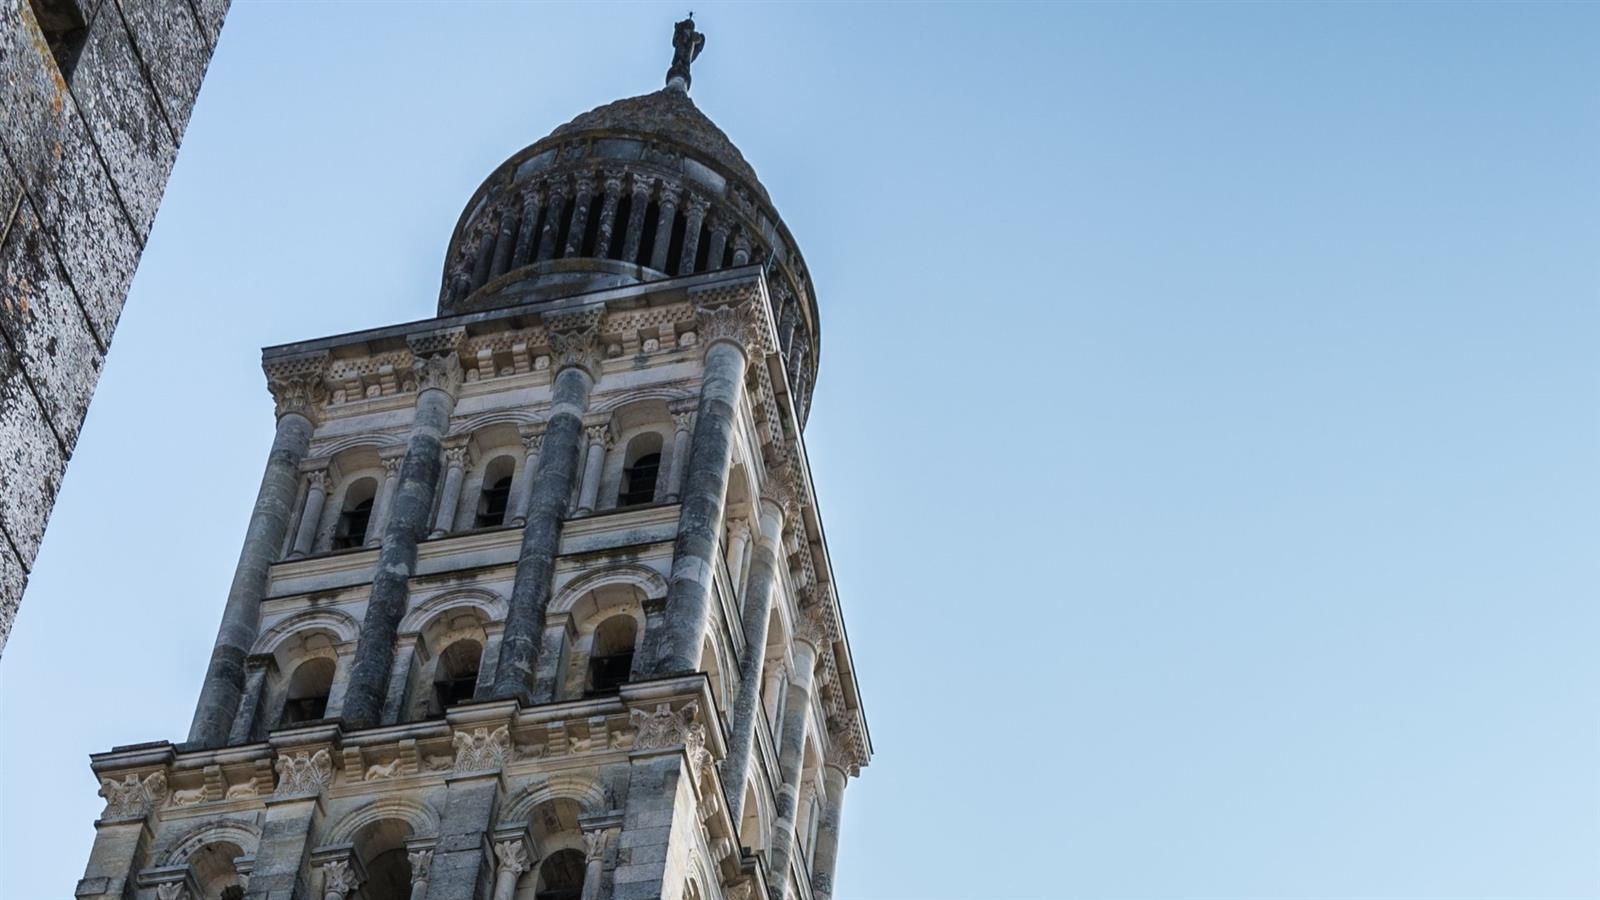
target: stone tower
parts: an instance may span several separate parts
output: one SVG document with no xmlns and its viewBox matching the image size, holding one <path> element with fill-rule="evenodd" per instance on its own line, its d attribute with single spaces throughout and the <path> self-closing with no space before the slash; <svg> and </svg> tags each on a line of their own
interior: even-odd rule
<svg viewBox="0 0 1600 900">
<path fill-rule="evenodd" d="M 437 318 L 265 349 L 263 361 L 278 425 L 187 742 L 124 746 L 91 758 L 106 804 L 78 898 L 320 900 L 828 899 L 846 779 L 869 761 L 870 746 L 802 439 L 819 347 L 817 309 L 804 261 L 749 164 L 688 98 L 689 67 L 704 39 L 680 22 L 666 89 L 584 113 L 504 162 L 469 200 L 447 250 Z"/>
</svg>

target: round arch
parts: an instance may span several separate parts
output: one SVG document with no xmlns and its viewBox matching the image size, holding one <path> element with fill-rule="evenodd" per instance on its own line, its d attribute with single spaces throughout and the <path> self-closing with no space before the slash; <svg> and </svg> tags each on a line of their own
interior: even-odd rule
<svg viewBox="0 0 1600 900">
<path fill-rule="evenodd" d="M 319 609 L 297 613 L 271 627 L 258 638 L 251 650 L 252 654 L 273 653 L 283 641 L 300 632 L 321 628 L 332 632 L 340 643 L 355 641 L 359 634 L 359 626 L 352 615 L 336 609 Z"/>
<path fill-rule="evenodd" d="M 593 779 L 574 774 L 553 776 L 546 780 L 528 784 L 506 808 L 501 817 L 501 823 L 513 825 L 525 822 L 537 807 L 552 800 L 567 799 L 577 802 L 587 815 L 608 812 L 610 804 L 605 789 Z"/>
<path fill-rule="evenodd" d="M 330 844 L 351 843 L 362 829 L 371 824 L 385 820 L 398 820 L 404 822 L 415 837 L 431 837 L 437 835 L 439 821 L 437 813 L 428 805 L 416 800 L 395 797 L 379 799 L 348 814 L 328 831 L 323 843 Z"/>
<path fill-rule="evenodd" d="M 477 611 L 489 622 L 503 622 L 507 614 L 507 601 L 494 592 L 479 588 L 465 588 L 442 593 L 418 604 L 404 616 L 398 628 L 399 633 L 420 631 L 433 619 L 443 613 L 459 609 L 472 609 Z"/>
<path fill-rule="evenodd" d="M 570 612 L 575 604 L 588 593 L 603 587 L 620 584 L 638 588 L 647 599 L 658 599 L 666 595 L 668 586 L 665 578 L 653 569 L 636 563 L 622 563 L 584 574 L 565 584 L 553 599 L 548 609 L 551 613 Z"/>
<path fill-rule="evenodd" d="M 172 866 L 186 864 L 192 855 L 206 846 L 217 843 L 230 843 L 240 847 L 247 853 L 253 852 L 258 845 L 260 834 L 256 827 L 246 822 L 234 820 L 212 821 L 183 833 L 161 857 L 160 866 Z"/>
</svg>

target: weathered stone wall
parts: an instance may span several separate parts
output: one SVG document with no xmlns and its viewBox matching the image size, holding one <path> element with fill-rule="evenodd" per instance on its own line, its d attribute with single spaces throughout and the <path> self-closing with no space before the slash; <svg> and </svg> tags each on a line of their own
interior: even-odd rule
<svg viewBox="0 0 1600 900">
<path fill-rule="evenodd" d="M 3 648 L 140 256 L 230 0 L 0 0 L 0 653 Z"/>
</svg>

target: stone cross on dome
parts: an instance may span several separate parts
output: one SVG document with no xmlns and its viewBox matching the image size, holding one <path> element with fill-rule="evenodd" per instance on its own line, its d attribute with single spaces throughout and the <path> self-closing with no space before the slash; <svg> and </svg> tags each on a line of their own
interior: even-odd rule
<svg viewBox="0 0 1600 900">
<path fill-rule="evenodd" d="M 687 93 L 691 82 L 690 66 L 704 48 L 705 34 L 696 31 L 691 12 L 689 17 L 676 23 L 673 40 L 674 56 L 666 77 L 666 86 Z"/>
</svg>

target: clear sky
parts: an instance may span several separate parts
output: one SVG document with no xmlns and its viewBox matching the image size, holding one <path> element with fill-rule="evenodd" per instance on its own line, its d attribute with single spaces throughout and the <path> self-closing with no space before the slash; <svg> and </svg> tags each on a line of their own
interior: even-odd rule
<svg viewBox="0 0 1600 900">
<path fill-rule="evenodd" d="M 819 290 L 824 348 L 808 443 L 877 755 L 847 793 L 839 898 L 1596 898 L 1600 890 L 1600 81 L 1600 6 L 1579 4 L 696 5 L 708 41 L 691 95 L 750 158 L 805 252 Z M 660 87 L 680 6 L 328 5 L 239 3 L 229 17 L 0 671 L 0 897 L 69 897 L 101 807 L 86 755 L 121 743 L 184 738 L 274 425 L 258 348 L 432 315 L 447 237 L 470 193 L 499 161 L 587 108 Z"/>
</svg>

